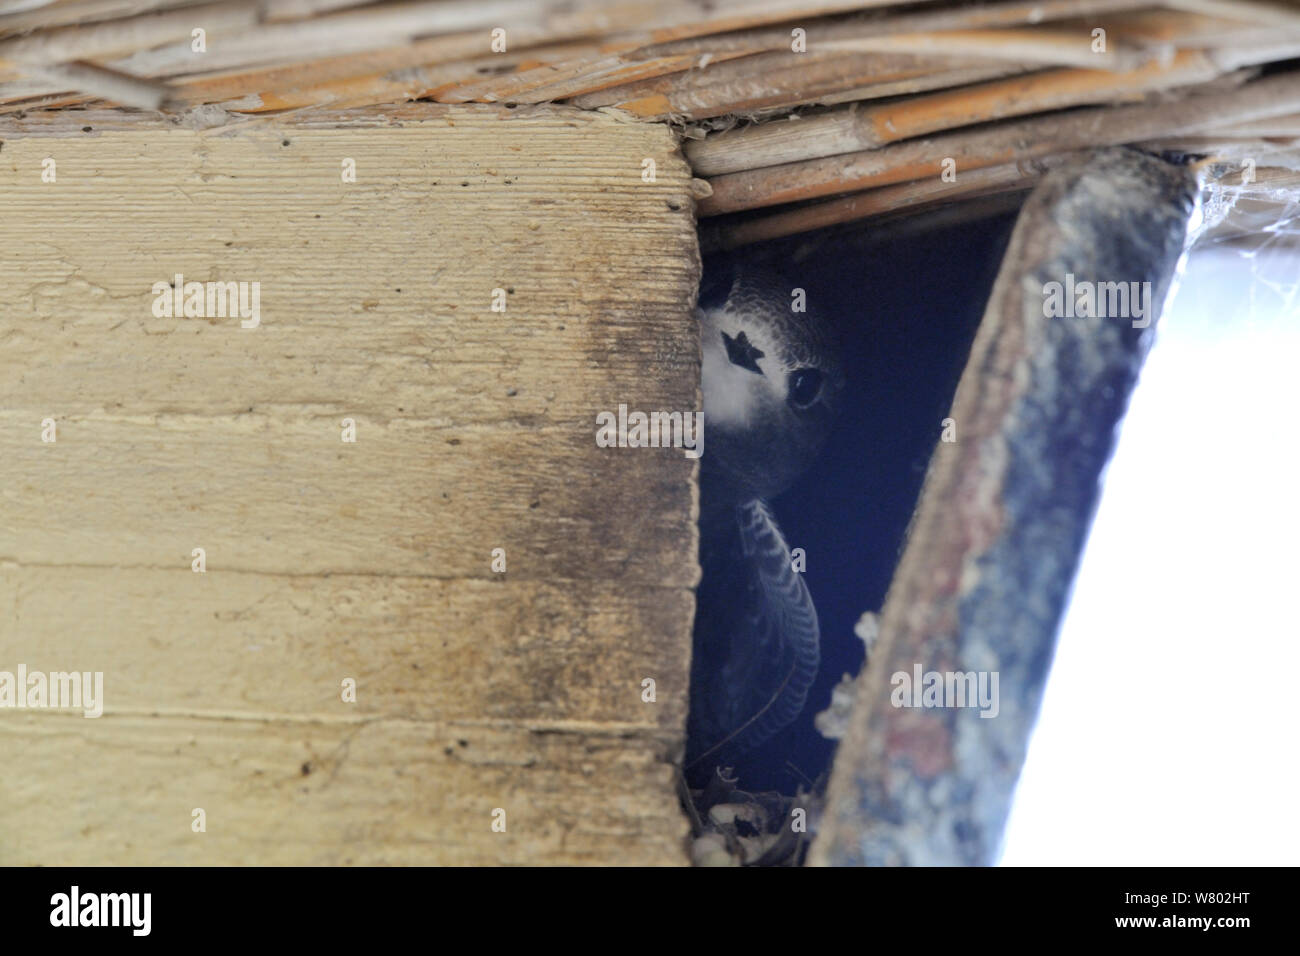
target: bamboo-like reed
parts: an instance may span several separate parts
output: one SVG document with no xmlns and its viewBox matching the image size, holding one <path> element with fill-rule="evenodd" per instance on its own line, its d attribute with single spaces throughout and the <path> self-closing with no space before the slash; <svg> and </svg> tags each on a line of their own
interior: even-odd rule
<svg viewBox="0 0 1300 956">
<path fill-rule="evenodd" d="M 839 0 L 470 0 L 207 0 L 0 0 L 0 113 L 114 107 L 177 112 L 215 104 L 219 115 L 377 107 L 417 100 L 445 103 L 566 104 L 581 109 L 616 109 L 639 121 L 686 124 L 685 154 L 713 192 L 698 205 L 704 218 L 767 208 L 771 215 L 719 220 L 705 231 L 712 244 L 736 244 L 866 215 L 883 215 L 1020 187 L 1040 164 L 1093 144 L 1176 143 L 1211 153 L 1300 138 L 1300 71 L 1251 80 L 1259 65 L 1300 57 L 1300 4 L 1278 0 Z M 945 158 L 960 170 L 956 184 L 938 178 Z M 204 30 L 207 49 L 195 49 L 194 30 Z"/>
</svg>

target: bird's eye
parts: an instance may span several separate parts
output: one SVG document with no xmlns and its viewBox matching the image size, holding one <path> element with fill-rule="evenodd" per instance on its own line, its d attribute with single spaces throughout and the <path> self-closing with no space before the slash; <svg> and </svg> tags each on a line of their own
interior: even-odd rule
<svg viewBox="0 0 1300 956">
<path fill-rule="evenodd" d="M 816 401 L 821 391 L 823 382 L 823 375 L 818 369 L 800 369 L 790 373 L 788 380 L 788 400 L 796 409 L 806 409 Z"/>
</svg>

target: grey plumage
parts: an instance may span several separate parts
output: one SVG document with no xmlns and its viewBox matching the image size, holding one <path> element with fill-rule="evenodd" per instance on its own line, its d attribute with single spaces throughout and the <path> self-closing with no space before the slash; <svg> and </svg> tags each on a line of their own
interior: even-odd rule
<svg viewBox="0 0 1300 956">
<path fill-rule="evenodd" d="M 791 283 L 741 268 L 713 278 L 702 287 L 699 312 L 703 366 L 704 419 L 710 439 L 702 464 L 701 557 L 703 569 L 695 628 L 687 765 L 695 771 L 732 761 L 759 746 L 795 719 L 803 707 L 819 661 L 819 632 L 815 608 L 801 574 L 793 570 L 789 548 L 765 499 L 783 491 L 810 465 L 829 434 L 843 382 L 837 351 L 825 323 L 815 311 L 794 312 Z"/>
</svg>

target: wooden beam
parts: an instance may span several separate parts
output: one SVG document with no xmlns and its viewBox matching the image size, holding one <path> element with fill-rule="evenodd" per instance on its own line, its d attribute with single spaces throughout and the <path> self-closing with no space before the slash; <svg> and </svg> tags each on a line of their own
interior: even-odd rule
<svg viewBox="0 0 1300 956">
<path fill-rule="evenodd" d="M 1061 616 L 1097 498 L 1100 477 L 1178 262 L 1198 189 L 1193 172 L 1132 150 L 1109 150 L 1048 174 L 1022 210 L 952 404 L 956 442 L 938 442 L 908 539 L 882 612 L 880 637 L 856 683 L 848 730 L 839 747 L 828 787 L 826 813 L 809 855 L 813 865 L 992 865 L 1045 685 Z M 1047 317 L 1049 284 L 1071 281 L 1150 283 L 1149 311 L 1090 318 Z M 918 671 L 983 675 L 985 691 L 998 684 L 981 706 L 900 707 L 898 673 L 911 680 Z"/>
<path fill-rule="evenodd" d="M 668 129 L 574 109 L 416 106 L 195 129 L 112 110 L 0 118 L 5 209 L 0 227 L 0 670 L 103 671 L 104 716 L 0 706 L 0 750 L 42 755 L 0 779 L 0 841 L 8 864 L 683 863 L 686 822 L 677 801 L 673 769 L 683 738 L 697 564 L 695 463 L 679 448 L 598 448 L 598 411 L 695 409 L 700 364 L 692 307 L 699 278 L 691 176 Z M 258 282 L 258 326 L 245 329 L 242 315 L 168 315 L 174 275 L 188 282 Z M 192 832 L 192 809 L 206 810 L 207 832 Z M 507 832 L 492 831 L 494 808 L 506 810 Z M 205 548 L 205 573 L 193 572 L 194 548 Z M 657 681 L 656 701 L 642 700 L 644 679 Z M 356 680 L 356 703 L 342 699 L 344 680 Z M 655 182 L 642 181 L 644 159 L 655 161 Z"/>
</svg>

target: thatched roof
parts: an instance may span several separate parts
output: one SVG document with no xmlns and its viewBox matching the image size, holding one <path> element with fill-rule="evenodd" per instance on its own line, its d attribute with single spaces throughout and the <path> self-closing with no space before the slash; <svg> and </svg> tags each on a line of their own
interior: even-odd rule
<svg viewBox="0 0 1300 956">
<path fill-rule="evenodd" d="M 202 112 L 206 122 L 240 122 L 302 111 L 372 107 L 411 100 L 515 106 L 559 102 L 680 126 L 694 171 L 713 186 L 698 208 L 701 217 L 723 217 L 704 231 L 706 246 L 726 246 L 930 203 L 1022 188 L 1068 152 L 1096 145 L 1151 143 L 1232 161 L 1248 156 L 1259 167 L 1297 167 L 1291 145 L 1300 132 L 1300 73 L 1284 65 L 1300 54 L 1300 6 L 1249 0 L 996 0 L 981 3 L 893 0 L 443 0 L 439 2 L 363 3 L 353 0 L 0 0 L 0 113 L 110 106 L 143 111 Z M 728 215 L 780 206 L 773 214 Z"/>
</svg>

